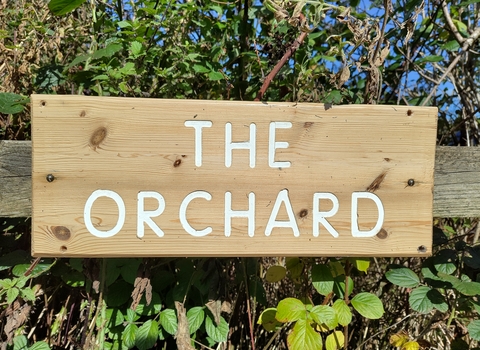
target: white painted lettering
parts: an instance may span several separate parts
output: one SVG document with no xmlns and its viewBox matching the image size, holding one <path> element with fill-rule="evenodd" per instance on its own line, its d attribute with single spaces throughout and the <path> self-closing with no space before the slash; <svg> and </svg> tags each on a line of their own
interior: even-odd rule
<svg viewBox="0 0 480 350">
<path fill-rule="evenodd" d="M 380 198 L 373 193 L 369 192 L 352 192 L 351 217 L 351 232 L 353 237 L 372 237 L 376 235 L 381 230 L 384 220 L 384 208 Z M 376 225 L 370 230 L 366 231 L 360 231 L 358 224 L 358 199 L 369 199 L 373 200 L 377 207 L 378 211 L 378 217 Z"/>
<path fill-rule="evenodd" d="M 195 130 L 195 166 L 200 167 L 202 164 L 202 128 L 209 127 L 213 126 L 211 121 L 193 120 L 188 120 L 190 121 L 185 121 L 184 125 L 188 127 L 193 127 Z"/>
<path fill-rule="evenodd" d="M 112 237 L 120 231 L 124 225 L 125 219 L 126 214 L 125 205 L 121 197 L 116 192 L 109 190 L 96 190 L 90 195 L 85 204 L 84 211 L 84 222 L 87 229 L 91 234 L 97 237 L 104 238 Z M 116 225 L 112 229 L 105 231 L 98 230 L 93 224 L 91 220 L 91 213 L 92 207 L 95 201 L 101 197 L 105 197 L 113 199 L 117 205 L 118 209 L 118 219 Z"/>
<path fill-rule="evenodd" d="M 198 198 L 202 198 L 210 201 L 212 198 L 211 194 L 205 191 L 196 191 L 187 195 L 182 202 L 180 206 L 179 214 L 179 218 L 182 225 L 185 231 L 191 235 L 196 237 L 200 237 L 205 236 L 212 232 L 212 228 L 209 226 L 202 230 L 197 230 L 192 227 L 187 220 L 186 215 L 187 208 L 190 202 L 194 199 Z"/>
<path fill-rule="evenodd" d="M 278 195 L 274 205 L 269 219 L 265 231 L 265 235 L 268 236 L 270 235 L 274 227 L 290 227 L 293 231 L 295 237 L 299 237 L 300 234 L 296 220 L 290 200 L 289 201 L 288 191 L 289 190 L 285 189 L 280 191 Z M 280 221 L 276 220 L 282 202 L 284 203 L 287 213 L 289 220 L 287 221 Z"/>
<path fill-rule="evenodd" d="M 160 193 L 152 191 L 139 191 L 137 198 L 137 237 L 141 239 L 144 235 L 144 224 L 146 224 L 154 231 L 157 236 L 162 237 L 164 236 L 164 232 L 161 229 L 152 219 L 152 217 L 156 217 L 162 214 L 165 209 L 165 202 L 164 198 Z M 144 208 L 145 202 L 145 198 L 155 198 L 158 202 L 158 209 L 151 211 L 145 211 Z"/>
<path fill-rule="evenodd" d="M 232 142 L 232 123 L 225 123 L 225 167 L 231 167 L 232 161 L 232 153 L 233 149 L 246 149 L 250 150 L 250 168 L 254 168 L 256 160 L 256 124 L 251 123 L 249 128 L 250 132 L 250 140 L 243 142 Z"/>
<path fill-rule="evenodd" d="M 269 128 L 269 153 L 268 157 L 269 161 L 269 166 L 272 168 L 285 168 L 290 167 L 291 164 L 290 161 L 275 161 L 275 153 L 276 149 L 283 148 L 289 148 L 289 142 L 275 142 L 276 136 L 276 129 L 287 129 L 292 127 L 292 122 L 271 122 Z"/>
<path fill-rule="evenodd" d="M 338 198 L 334 194 L 330 193 L 314 193 L 313 202 L 313 236 L 318 238 L 319 234 L 319 224 L 322 224 L 333 237 L 337 238 L 339 235 L 335 228 L 325 219 L 333 216 L 338 212 L 339 206 Z M 329 211 L 320 211 L 320 199 L 327 199 L 331 201 L 333 206 Z"/>
<path fill-rule="evenodd" d="M 232 197 L 231 192 L 226 192 L 225 195 L 225 223 L 224 228 L 225 232 L 225 236 L 228 237 L 231 235 L 231 224 L 232 218 L 245 217 L 248 221 L 248 234 L 250 237 L 254 237 L 255 225 L 255 194 L 252 192 L 250 192 L 248 197 L 249 201 L 249 209 L 245 211 L 241 211 L 239 210 L 235 211 L 231 209 L 232 205 Z"/>
</svg>

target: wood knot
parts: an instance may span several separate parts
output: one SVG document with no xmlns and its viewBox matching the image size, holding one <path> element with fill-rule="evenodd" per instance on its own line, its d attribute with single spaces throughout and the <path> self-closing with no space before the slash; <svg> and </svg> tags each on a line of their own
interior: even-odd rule
<svg viewBox="0 0 480 350">
<path fill-rule="evenodd" d="M 304 128 L 308 129 L 309 128 L 313 126 L 314 122 L 305 122 L 304 124 Z"/>
<path fill-rule="evenodd" d="M 182 161 L 180 160 L 182 159 L 179 159 L 175 160 L 175 161 L 173 165 L 175 167 L 176 167 L 180 166 Z"/>
<path fill-rule="evenodd" d="M 80 114 L 80 117 L 85 117 L 86 115 L 86 111 L 84 110 L 82 110 Z"/>
<path fill-rule="evenodd" d="M 388 232 L 384 229 L 382 228 L 376 236 L 380 239 L 386 239 L 388 236 Z"/>
<path fill-rule="evenodd" d="M 56 238 L 63 241 L 69 240 L 71 237 L 71 231 L 67 228 L 64 226 L 51 226 L 51 229 Z"/>
<path fill-rule="evenodd" d="M 299 217 L 302 218 L 306 217 L 308 214 L 308 210 L 306 209 L 302 209 L 299 213 Z"/>
<path fill-rule="evenodd" d="M 90 147 L 91 147 L 95 150 L 103 142 L 107 135 L 107 129 L 104 127 L 100 127 L 95 130 L 90 139 Z"/>
</svg>

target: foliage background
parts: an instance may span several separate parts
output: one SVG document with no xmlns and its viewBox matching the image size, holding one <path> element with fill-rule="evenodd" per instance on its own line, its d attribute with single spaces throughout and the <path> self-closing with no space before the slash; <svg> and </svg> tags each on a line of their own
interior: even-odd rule
<svg viewBox="0 0 480 350">
<path fill-rule="evenodd" d="M 29 94 L 35 93 L 126 96 L 131 97 L 289 101 L 300 102 L 434 105 L 439 107 L 438 145 L 474 146 L 478 144 L 480 19 L 479 1 L 358 1 L 271 1 L 241 0 L 230 2 L 208 0 L 96 1 L 73 1 L 71 11 L 55 16 L 45 0 L 0 1 L 0 138 L 19 141 L 30 138 Z M 270 329 L 256 322 L 262 312 L 291 297 L 312 305 L 331 304 L 336 300 L 349 299 L 344 290 L 354 286 L 353 296 L 367 290 L 381 299 L 386 314 L 380 319 L 367 319 L 354 312 L 352 321 L 322 332 L 323 340 L 336 329 L 348 339 L 343 346 L 353 349 L 398 348 L 411 349 L 424 348 L 459 349 L 474 348 L 480 338 L 477 301 L 480 255 L 476 245 L 480 231 L 477 219 L 436 219 L 435 256 L 426 262 L 418 259 L 373 259 L 366 269 L 358 268 L 357 261 L 314 258 L 286 260 L 282 258 L 248 259 L 42 259 L 31 262 L 29 220 L 6 219 L 0 219 L 2 230 L 0 249 L 1 307 L 0 321 L 2 349 L 149 348 L 236 348 L 295 348 L 287 339 L 293 326 L 276 324 Z M 330 298 L 317 283 L 326 282 L 313 273 L 320 266 L 343 269 Z M 188 318 L 190 329 L 181 331 L 182 315 Z M 279 71 L 272 80 L 269 75 L 275 68 Z M 338 342 L 328 349 L 342 347 Z"/>
</svg>

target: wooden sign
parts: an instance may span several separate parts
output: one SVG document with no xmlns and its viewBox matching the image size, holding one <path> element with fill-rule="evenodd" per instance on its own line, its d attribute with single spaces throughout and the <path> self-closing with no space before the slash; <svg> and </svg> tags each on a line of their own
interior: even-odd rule
<svg viewBox="0 0 480 350">
<path fill-rule="evenodd" d="M 432 197 L 437 108 L 360 105 L 331 106 L 312 104 L 150 99 L 41 95 L 33 95 L 32 99 L 33 173 L 33 225 L 32 256 L 106 257 L 193 256 L 427 256 L 432 252 Z"/>
</svg>

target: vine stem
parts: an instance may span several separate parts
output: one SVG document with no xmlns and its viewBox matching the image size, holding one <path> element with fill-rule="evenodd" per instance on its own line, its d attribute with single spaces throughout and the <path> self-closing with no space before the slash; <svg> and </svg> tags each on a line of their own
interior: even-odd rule
<svg viewBox="0 0 480 350">
<path fill-rule="evenodd" d="M 294 41 L 287 50 L 279 62 L 275 66 L 265 79 L 254 101 L 261 101 L 264 94 L 270 85 L 273 80 L 280 70 L 287 62 L 293 55 L 303 42 L 309 33 L 303 31 Z M 300 22 L 306 20 L 304 14 L 299 15 Z"/>
</svg>

